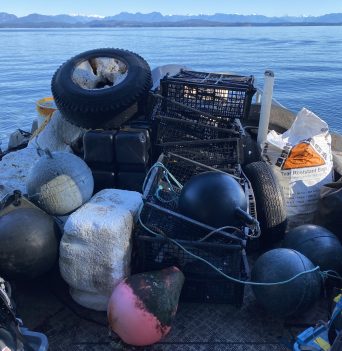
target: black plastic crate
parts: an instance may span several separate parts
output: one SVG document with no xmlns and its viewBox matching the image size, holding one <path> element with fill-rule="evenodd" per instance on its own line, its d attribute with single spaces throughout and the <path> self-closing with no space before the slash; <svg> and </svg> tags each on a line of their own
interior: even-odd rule
<svg viewBox="0 0 342 351">
<path fill-rule="evenodd" d="M 176 137 L 182 141 L 185 137 L 190 139 L 184 139 L 186 140 L 202 140 L 222 138 L 235 136 L 239 136 L 242 132 L 240 123 L 235 120 L 224 117 L 214 115 L 188 105 L 184 101 L 180 102 L 164 96 L 155 94 L 155 101 L 154 108 L 152 112 L 152 120 L 158 121 L 164 123 L 164 125 L 173 127 L 178 125 L 178 129 L 183 133 Z"/>
<path fill-rule="evenodd" d="M 250 110 L 252 98 L 256 91 L 253 85 L 254 81 L 254 76 L 243 76 L 213 73 L 198 72 L 182 70 L 179 74 L 171 77 L 167 76 L 161 80 L 161 91 L 163 96 L 212 115 L 216 117 L 223 117 L 226 119 L 240 119 L 247 118 Z"/>
<path fill-rule="evenodd" d="M 168 153 L 160 155 L 157 162 L 162 165 L 176 178 L 179 183 L 183 185 L 192 177 L 203 172 L 215 170 L 215 169 L 208 165 L 198 162 L 179 154 L 168 152 Z M 164 169 L 156 167 L 150 173 L 149 179 L 146 181 L 144 195 L 145 200 L 154 203 L 158 201 L 155 197 L 155 193 L 156 189 L 160 189 L 164 183 L 163 180 Z M 224 170 L 219 170 L 231 174 L 238 181 L 243 188 L 250 203 L 254 197 L 253 193 L 250 188 L 250 183 L 243 173 L 239 164 L 233 164 L 230 168 L 226 166 Z M 168 202 L 164 205 L 170 209 L 175 210 L 176 208 L 174 202 Z M 176 186 L 172 187 L 176 192 L 180 192 L 180 189 Z M 250 212 L 256 211 L 250 208 Z M 165 193 L 163 196 L 167 196 Z"/>
<path fill-rule="evenodd" d="M 185 184 L 191 177 L 202 172 L 211 170 L 208 164 L 204 165 L 193 161 L 191 157 L 191 150 L 185 150 L 183 155 L 170 153 L 160 155 L 158 161 L 161 162 L 172 174 L 181 184 Z M 248 179 L 242 171 L 240 165 L 236 164 L 219 167 L 220 170 L 235 176 L 238 181 L 243 188 L 247 198 L 248 204 L 248 212 L 253 218 L 257 218 L 256 203 L 252 187 Z M 161 186 L 161 174 L 164 170 L 160 169 L 155 171 L 155 176 L 151 178 L 147 185 L 146 190 L 144 194 L 145 198 L 152 202 L 157 202 L 154 198 L 153 189 Z M 258 238 L 252 238 L 256 234 L 245 228 L 241 227 L 241 230 L 250 235 L 247 240 L 247 253 L 257 251 L 260 247 L 260 243 Z M 160 198 L 167 201 L 162 205 L 169 209 L 177 211 L 177 207 L 174 201 L 169 202 L 171 196 L 164 192 L 160 192 Z M 174 187 L 177 193 L 180 190 L 176 187 Z M 215 160 L 213 157 L 213 164 Z"/>
<path fill-rule="evenodd" d="M 165 113 L 162 108 L 162 97 L 156 105 L 152 117 L 155 122 L 155 128 L 156 130 L 154 143 L 156 154 L 171 151 L 212 167 L 221 168 L 225 166 L 243 163 L 243 154 L 241 136 L 241 129 L 238 123 L 232 123 L 226 124 L 227 128 L 223 128 L 205 124 L 201 122 L 194 122 L 194 120 L 188 120 L 187 112 L 190 110 L 187 106 L 179 105 L 174 109 Z M 201 112 L 189 111 L 193 116 L 198 115 L 198 120 L 202 116 Z M 173 102 L 166 101 L 167 105 L 173 105 Z"/>
<path fill-rule="evenodd" d="M 169 201 L 178 196 L 181 190 L 179 186 L 175 185 L 172 185 L 173 192 L 169 193 L 168 189 L 170 186 L 165 180 L 165 169 L 169 171 L 176 180 L 183 186 L 191 177 L 204 172 L 216 170 L 216 169 L 210 166 L 180 155 L 169 152 L 165 154 L 161 154 L 157 161 L 157 164 L 164 167 L 154 167 L 150 172 L 148 179 L 145 181 L 143 193 L 143 199 L 148 202 L 162 206 L 169 210 L 177 211 L 177 201 Z M 243 189 L 246 196 L 248 207 L 248 212 L 252 217 L 256 218 L 256 207 L 254 194 L 250 182 L 243 172 L 240 165 L 236 164 L 229 167 L 225 167 L 225 169 L 220 169 L 219 171 L 229 174 L 237 180 Z M 245 230 L 247 229 L 241 226 L 241 230 Z M 245 233 L 254 235 L 246 231 Z"/>
<path fill-rule="evenodd" d="M 198 162 L 214 168 L 221 169 L 230 168 L 243 163 L 243 152 L 241 140 L 237 138 L 227 138 L 223 139 L 218 139 L 198 141 L 197 140 L 191 141 L 168 142 L 162 143 L 158 143 L 155 145 L 155 149 L 162 153 L 172 152 Z"/>
<path fill-rule="evenodd" d="M 244 295 L 244 285 L 239 283 L 235 283 L 223 277 L 207 265 L 189 255 L 173 243 L 160 237 L 156 237 L 149 233 L 143 227 L 139 226 L 134 232 L 133 263 L 133 270 L 135 273 L 154 270 L 157 270 L 171 266 L 176 266 L 185 274 L 185 281 L 180 300 L 191 302 L 226 303 L 241 306 Z M 230 242 L 226 243 L 221 239 L 217 241 L 205 242 L 199 242 L 188 240 L 184 240 L 176 239 L 180 244 L 190 252 L 203 258 L 212 264 L 226 274 L 238 279 L 247 280 L 249 273 L 244 247 Z M 166 217 L 164 212 L 159 212 L 147 205 L 144 210 L 148 220 L 143 218 L 144 224 L 156 231 L 158 230 L 153 224 L 153 218 L 156 216 L 163 220 L 169 220 L 179 225 L 179 221 L 175 221 L 173 217 Z"/>
<path fill-rule="evenodd" d="M 226 274 L 241 280 L 247 279 L 249 271 L 245 253 L 246 235 L 250 230 L 241 226 L 240 230 L 231 230 L 225 229 L 208 236 L 215 228 L 191 219 L 178 212 L 178 200 L 180 189 L 177 185 L 173 185 L 173 191 L 169 192 L 170 185 L 165 177 L 165 169 L 161 167 L 154 167 L 145 186 L 144 197 L 144 206 L 140 215 L 142 224 L 137 227 L 134 234 L 134 240 L 133 271 L 138 272 L 161 269 L 173 265 L 177 266 L 185 275 L 186 279 L 181 298 L 185 301 L 199 302 L 225 303 L 240 306 L 243 300 L 244 284 L 235 283 L 225 278 L 204 263 L 194 258 L 169 239 L 175 240 L 192 253 L 205 259 Z M 182 185 L 195 175 L 209 170 L 208 166 L 202 165 L 173 154 L 166 154 L 159 158 L 159 165 L 163 164 Z M 249 200 L 250 196 L 248 183 L 244 178 L 240 169 L 237 167 L 230 170 L 244 188 Z M 249 213 L 253 212 L 254 201 L 249 201 Z M 160 235 L 155 235 L 151 231 Z"/>
<path fill-rule="evenodd" d="M 195 175 L 215 169 L 207 165 L 200 163 L 179 155 L 171 153 L 161 154 L 158 160 L 157 164 L 164 167 L 154 167 L 144 185 L 143 196 L 144 201 L 151 204 L 163 208 L 164 212 L 169 214 L 170 210 L 173 217 L 177 217 L 176 221 L 180 221 L 179 225 L 183 225 L 188 219 L 178 213 L 178 199 L 181 189 L 178 185 L 172 183 L 172 192 L 169 191 L 170 186 L 165 176 L 165 169 L 167 169 L 178 182 L 183 185 Z M 248 212 L 253 218 L 257 218 L 255 197 L 250 183 L 238 164 L 231 167 L 220 170 L 233 176 L 239 183 L 243 189 L 246 196 Z M 245 234 L 244 238 L 252 239 L 257 234 L 256 229 L 242 225 L 238 228 Z M 196 229 L 205 228 L 201 234 L 210 232 L 215 229 L 200 222 L 200 227 L 185 228 L 183 232 L 188 233 L 192 232 Z M 165 228 L 167 235 L 172 235 L 174 227 L 172 223 L 167 225 L 163 218 L 159 224 L 160 228 Z M 240 239 L 232 240 L 241 243 L 241 235 L 237 235 Z M 196 240 L 199 235 L 197 234 L 193 236 Z M 168 176 L 169 180 L 172 176 Z M 187 235 L 186 239 L 190 239 Z M 220 232 L 225 233 L 225 231 Z"/>
</svg>

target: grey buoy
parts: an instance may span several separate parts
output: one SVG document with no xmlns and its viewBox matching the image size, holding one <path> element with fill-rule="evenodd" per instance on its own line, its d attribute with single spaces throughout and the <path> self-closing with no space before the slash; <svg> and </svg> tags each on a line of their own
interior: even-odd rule
<svg viewBox="0 0 342 351">
<path fill-rule="evenodd" d="M 317 271 L 311 273 L 305 274 L 290 282 L 282 285 L 263 286 L 252 286 L 252 289 L 259 304 L 270 313 L 277 316 L 288 316 L 297 314 L 306 311 L 319 298 L 322 282 L 319 272 Z M 289 249 L 281 248 L 269 251 L 260 256 L 257 260 L 252 271 L 252 281 L 256 282 L 271 283 L 285 281 L 293 277 L 302 272 L 314 269 L 315 267 L 311 261 L 299 252 Z"/>
<path fill-rule="evenodd" d="M 314 265 L 319 265 L 322 271 L 329 270 L 334 270 L 338 272 L 342 272 L 342 246 L 338 238 L 333 233 L 321 226 L 311 224 L 307 224 L 296 227 L 287 233 L 283 242 L 283 247 L 293 249 L 301 253 L 313 262 Z"/>
<path fill-rule="evenodd" d="M 27 189 L 29 198 L 41 208 L 51 215 L 65 215 L 72 212 L 90 199 L 92 195 L 94 187 L 94 180 L 90 169 L 82 159 L 70 153 L 64 152 L 48 152 L 40 158 L 30 171 L 27 182 Z"/>
<path fill-rule="evenodd" d="M 30 208 L 19 208 L 0 217 L 0 276 L 12 279 L 25 279 L 34 278 L 45 273 L 50 270 L 56 261 L 58 256 L 59 236 L 60 238 L 59 230 L 52 217 L 38 209 Z"/>
</svg>

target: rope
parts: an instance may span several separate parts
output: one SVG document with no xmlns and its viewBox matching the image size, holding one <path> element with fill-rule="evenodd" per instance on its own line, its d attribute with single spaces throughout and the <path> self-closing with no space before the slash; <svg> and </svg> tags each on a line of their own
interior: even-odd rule
<svg viewBox="0 0 342 351">
<path fill-rule="evenodd" d="M 202 238 L 197 241 L 201 242 L 206 240 L 206 239 L 210 237 L 214 234 L 221 231 L 221 230 L 228 229 L 235 229 L 233 230 L 237 231 L 243 236 L 245 235 L 243 231 L 239 228 L 232 226 L 225 226 L 218 228 L 212 231 L 206 235 Z"/>
<path fill-rule="evenodd" d="M 321 274 L 321 275 L 324 280 L 329 279 L 327 278 L 332 278 L 337 279 L 342 281 L 342 279 L 341 275 L 337 272 L 333 270 L 327 270 L 319 273 Z"/>
<path fill-rule="evenodd" d="M 168 179 L 169 175 L 179 189 L 181 189 L 184 187 L 183 186 L 170 171 L 166 168 L 164 164 L 160 162 L 156 162 L 149 170 L 144 180 L 142 188 L 142 193 L 144 193 L 146 188 L 147 182 L 151 174 L 154 169 L 159 168 L 163 169 L 164 173 L 164 177 L 165 177 L 167 182 L 171 188 L 172 189 L 171 191 L 175 192 L 175 191 L 171 182 L 169 178 Z"/>
<path fill-rule="evenodd" d="M 51 113 L 46 116 L 43 122 L 38 129 L 35 130 L 30 139 L 31 140 L 40 134 L 45 128 L 50 121 L 52 117 L 53 113 L 52 111 Z"/>
<path fill-rule="evenodd" d="M 261 233 L 260 229 L 256 229 L 257 233 L 256 235 L 245 234 L 240 228 L 233 226 L 223 226 L 219 228 L 217 228 L 209 233 L 201 239 L 197 240 L 200 241 L 200 242 L 205 240 L 210 237 L 214 234 L 223 230 L 228 229 L 234 229 L 234 230 L 239 232 L 242 236 L 247 236 L 248 238 L 255 239 L 259 237 L 260 237 Z M 222 235 L 224 233 L 218 233 Z"/>
<path fill-rule="evenodd" d="M 283 281 L 275 282 L 260 282 L 244 281 L 233 277 L 228 275 L 221 271 L 221 270 L 205 259 L 193 253 L 188 250 L 182 245 L 177 241 L 171 238 L 164 234 L 160 234 L 147 227 L 143 222 L 141 218 L 141 212 L 143 207 L 142 205 L 139 211 L 138 218 L 140 225 L 147 231 L 151 234 L 157 237 L 160 237 L 169 241 L 177 246 L 186 253 L 192 257 L 204 263 L 210 267 L 215 271 L 227 279 L 234 282 L 246 285 L 255 286 L 274 286 L 287 284 L 295 280 L 304 275 L 313 273 L 320 270 L 319 265 L 314 268 L 297 274 L 291 278 Z M 324 274 L 327 272 L 319 272 Z"/>
<path fill-rule="evenodd" d="M 157 199 L 159 202 L 167 204 L 168 203 L 176 202 L 178 201 L 178 197 L 175 195 L 170 199 L 168 200 L 164 199 L 161 195 L 161 193 L 166 189 L 161 185 L 159 185 L 154 195 Z M 166 190 L 171 190 L 170 188 Z"/>
</svg>

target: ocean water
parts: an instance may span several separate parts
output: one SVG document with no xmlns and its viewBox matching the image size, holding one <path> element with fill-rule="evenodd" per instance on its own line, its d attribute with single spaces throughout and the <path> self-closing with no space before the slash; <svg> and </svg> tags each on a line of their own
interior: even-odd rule
<svg viewBox="0 0 342 351">
<path fill-rule="evenodd" d="M 254 74 L 258 86 L 263 87 L 263 74 L 266 69 L 272 69 L 275 73 L 274 98 L 296 113 L 303 107 L 310 109 L 329 123 L 331 129 L 342 133 L 342 27 L 239 27 L 237 28 L 128 28 L 100 29 L 0 29 L 0 140 L 4 140 L 16 128 L 29 129 L 32 121 L 36 116 L 35 103 L 38 99 L 51 95 L 50 84 L 53 73 L 60 65 L 71 57 L 83 51 L 97 48 L 108 47 L 124 48 L 138 53 L 146 59 L 152 68 L 161 65 L 172 63 L 184 64 L 196 70 L 217 71 L 229 71 L 247 75 Z"/>
</svg>

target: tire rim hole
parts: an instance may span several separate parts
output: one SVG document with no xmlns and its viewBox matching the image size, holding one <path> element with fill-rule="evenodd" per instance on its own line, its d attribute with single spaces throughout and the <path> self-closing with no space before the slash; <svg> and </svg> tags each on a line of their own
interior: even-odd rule
<svg viewBox="0 0 342 351">
<path fill-rule="evenodd" d="M 121 83 L 126 78 L 128 73 L 128 69 L 125 63 L 117 59 L 108 57 L 97 57 L 86 60 L 80 62 L 76 64 L 74 70 L 72 74 L 72 79 L 75 84 L 86 90 L 94 90 L 111 88 Z"/>
</svg>

